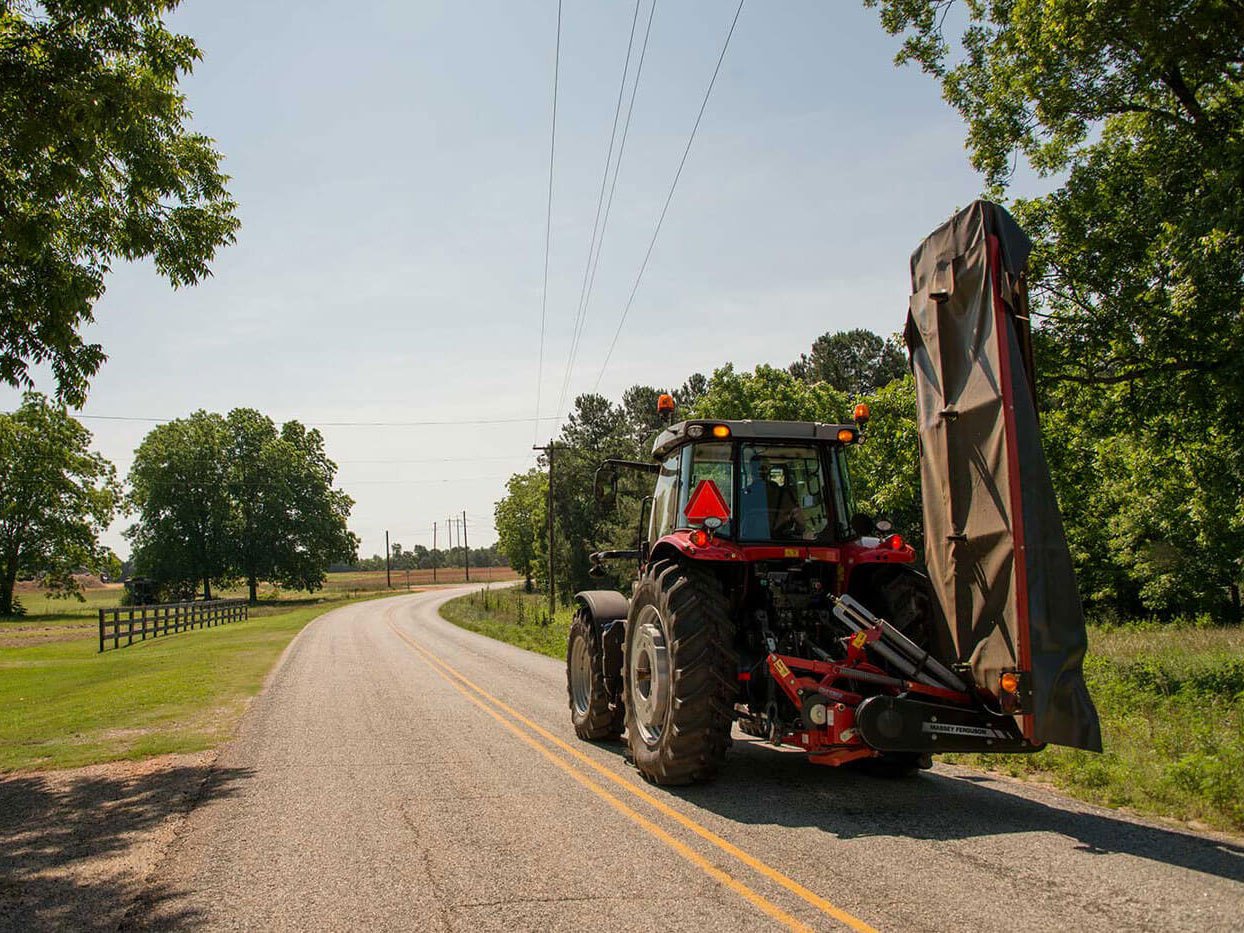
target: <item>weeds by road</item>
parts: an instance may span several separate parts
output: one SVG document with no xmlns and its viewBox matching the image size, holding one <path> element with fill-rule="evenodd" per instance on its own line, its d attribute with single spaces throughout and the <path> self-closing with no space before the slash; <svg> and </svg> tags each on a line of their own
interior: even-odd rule
<svg viewBox="0 0 1244 933">
<path fill-rule="evenodd" d="M 551 623 L 548 618 L 546 596 L 523 593 L 520 587 L 505 587 L 500 589 L 486 588 L 448 602 L 441 607 L 441 616 L 460 627 L 554 658 L 565 659 L 569 627 L 573 613 L 570 607 L 560 607 Z"/>
<path fill-rule="evenodd" d="M 1101 755 L 1053 746 L 1032 756 L 995 755 L 942 756 L 943 760 L 1050 783 L 1080 799 L 1146 814 L 1195 821 L 1218 829 L 1244 830 L 1244 629 L 1182 626 L 1134 625 L 1090 629 L 1090 650 L 1084 670 L 1101 718 L 1105 751 Z M 553 657 L 564 658 L 572 609 L 561 609 L 552 623 L 545 625 L 545 597 L 509 589 L 480 591 L 445 603 L 441 615 L 458 626 Z"/>
<path fill-rule="evenodd" d="M 952 760 L 1021 777 L 1048 781 L 1082 799 L 1144 813 L 1198 821 L 1214 827 L 1244 831 L 1244 629 L 1136 626 L 1108 629 L 1090 628 L 1090 650 L 1085 667 L 1086 679 L 1102 720 L 1104 751 L 1101 755 L 1052 746 L 1033 756 L 946 756 Z"/>
</svg>

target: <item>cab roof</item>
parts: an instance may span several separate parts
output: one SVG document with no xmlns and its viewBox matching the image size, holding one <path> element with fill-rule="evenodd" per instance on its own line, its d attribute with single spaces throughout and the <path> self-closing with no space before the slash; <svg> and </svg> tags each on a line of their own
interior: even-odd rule
<svg viewBox="0 0 1244 933">
<path fill-rule="evenodd" d="M 652 452 L 653 458 L 659 461 L 664 459 L 678 447 L 694 442 L 721 440 L 754 440 L 804 442 L 815 441 L 839 444 L 838 432 L 847 429 L 857 433 L 860 429 L 856 424 L 842 423 L 837 424 L 789 421 L 735 420 L 696 419 L 676 423 L 663 430 L 656 438 Z M 730 429 L 729 438 L 714 438 L 711 432 L 713 427 L 723 425 Z M 695 425 L 702 426 L 704 430 L 701 436 L 693 437 L 688 434 L 688 428 Z"/>
</svg>

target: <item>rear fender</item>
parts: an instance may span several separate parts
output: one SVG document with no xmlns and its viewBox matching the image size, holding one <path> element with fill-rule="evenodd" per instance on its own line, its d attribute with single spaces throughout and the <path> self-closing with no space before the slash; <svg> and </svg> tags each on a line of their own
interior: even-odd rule
<svg viewBox="0 0 1244 933">
<path fill-rule="evenodd" d="M 600 590 L 596 591 L 585 591 L 575 594 L 574 601 L 586 613 L 588 621 L 596 633 L 595 642 L 599 647 L 606 686 L 611 702 L 620 704 L 622 697 L 622 644 L 625 621 L 629 608 L 629 600 L 621 593 L 616 591 Z"/>
</svg>

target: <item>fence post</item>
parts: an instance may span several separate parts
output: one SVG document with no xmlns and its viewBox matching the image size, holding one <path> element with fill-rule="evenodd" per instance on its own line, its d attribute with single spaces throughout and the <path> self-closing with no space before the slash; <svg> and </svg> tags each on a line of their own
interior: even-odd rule
<svg viewBox="0 0 1244 933">
<path fill-rule="evenodd" d="M 101 654 L 104 650 L 104 623 L 105 611 L 102 607 L 99 611 L 99 651 Z"/>
</svg>

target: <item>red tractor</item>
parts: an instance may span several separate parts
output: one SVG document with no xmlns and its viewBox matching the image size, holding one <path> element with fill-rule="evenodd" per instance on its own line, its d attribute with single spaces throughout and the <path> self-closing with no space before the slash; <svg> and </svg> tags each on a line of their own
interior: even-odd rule
<svg viewBox="0 0 1244 933">
<path fill-rule="evenodd" d="M 1036 428 L 1023 275 L 1027 240 L 1001 208 L 978 201 L 929 238 L 913 258 L 913 299 L 907 334 L 916 376 L 928 575 L 915 568 L 916 552 L 887 524 L 856 512 L 848 468 L 849 450 L 862 440 L 869 410 L 859 405 L 852 424 L 689 419 L 669 426 L 655 439 L 650 462 L 607 460 L 596 477 L 599 499 L 616 499 L 619 470 L 655 474 L 655 487 L 641 508 L 638 550 L 594 553 L 592 560 L 636 559 L 639 570 L 630 599 L 616 591 L 581 591 L 568 641 L 568 688 L 573 726 L 584 740 L 616 739 L 625 732 L 634 764 L 645 778 L 663 785 L 710 780 L 724 762 L 735 722 L 748 734 L 806 750 L 810 761 L 828 766 L 859 762 L 890 772 L 915 772 L 940 752 L 1033 752 L 1049 742 L 1100 750 L 1096 714 L 1080 673 L 1086 637 L 1075 582 Z"/>
</svg>

